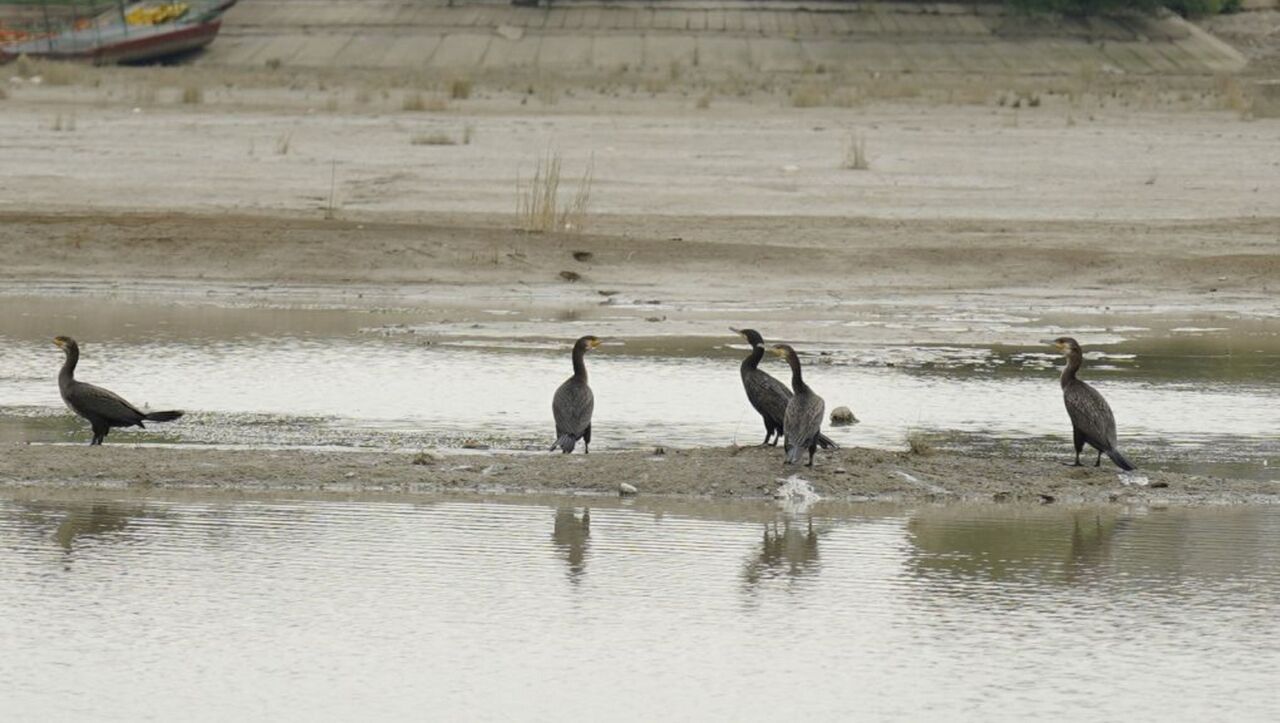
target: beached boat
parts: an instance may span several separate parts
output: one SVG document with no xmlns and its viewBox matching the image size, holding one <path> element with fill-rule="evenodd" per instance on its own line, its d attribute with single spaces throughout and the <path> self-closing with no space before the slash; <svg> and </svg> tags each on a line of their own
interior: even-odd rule
<svg viewBox="0 0 1280 723">
<path fill-rule="evenodd" d="M 183 2 L 144 2 L 127 4 L 123 2 L 89 17 L 78 18 L 55 27 L 45 16 L 44 28 L 38 27 L 6 42 L 0 41 L 0 64 L 22 56 L 84 61 L 99 64 L 146 62 L 194 51 L 212 42 L 220 29 L 222 14 L 239 0 L 187 0 Z"/>
</svg>

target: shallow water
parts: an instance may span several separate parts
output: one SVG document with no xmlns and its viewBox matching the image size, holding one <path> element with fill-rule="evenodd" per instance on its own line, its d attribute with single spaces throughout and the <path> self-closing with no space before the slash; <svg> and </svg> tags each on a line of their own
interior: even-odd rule
<svg viewBox="0 0 1280 723">
<path fill-rule="evenodd" d="M 7 350 L 0 372 L 0 439 L 64 442 L 87 440 L 84 423 L 65 412 L 54 381 L 62 354 L 49 343 L 52 329 L 80 335 L 84 349 L 78 378 L 107 386 L 142 406 L 188 409 L 186 419 L 142 432 L 116 430 L 110 440 L 258 446 L 364 446 L 388 448 L 459 445 L 471 440 L 498 448 L 536 449 L 550 443 L 550 395 L 570 370 L 564 340 L 609 324 L 627 329 L 588 360 L 597 399 L 594 448 L 751 444 L 764 435 L 742 392 L 736 366 L 746 350 L 730 335 L 645 335 L 645 321 L 585 320 L 536 306 L 471 311 L 249 306 L 70 296 L 53 301 L 1 296 L 0 346 Z M 837 442 L 900 449 L 909 433 L 926 432 L 938 446 L 1060 458 L 1070 456 L 1069 425 L 1056 381 L 1061 359 L 1039 344 L 999 341 L 1049 334 L 1053 320 L 952 308 L 902 310 L 831 323 L 816 341 L 804 341 L 807 381 L 825 397 L 829 409 L 848 404 L 862 423 L 828 432 Z M 1140 465 L 1280 479 L 1280 404 L 1280 334 L 1270 320 L 1155 318 L 1143 326 L 1079 327 L 1080 337 L 1096 339 L 1085 374 L 1104 392 L 1116 413 L 1122 446 Z M 909 338 L 930 339 L 947 325 L 965 324 L 974 343 L 872 343 L 863 338 L 867 329 L 898 325 Z M 782 379 L 789 377 L 784 363 L 770 358 L 764 366 Z M 497 320 L 476 324 L 467 313 Z"/>
<path fill-rule="evenodd" d="M 1169 719 L 1268 720 L 1280 706 L 1275 680 L 1280 640 L 1280 508 L 1136 509 L 818 505 L 791 513 L 766 505 L 554 497 L 530 499 L 238 500 L 185 495 L 162 499 L 8 491 L 0 498 L 0 673 L 6 717 L 14 719 L 327 719 L 428 717 L 442 719 L 769 719 L 808 716 L 824 719 Z"/>
</svg>

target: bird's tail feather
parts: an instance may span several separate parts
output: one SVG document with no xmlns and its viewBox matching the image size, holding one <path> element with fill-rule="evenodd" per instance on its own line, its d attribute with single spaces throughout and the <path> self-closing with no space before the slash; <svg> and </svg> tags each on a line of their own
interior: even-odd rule
<svg viewBox="0 0 1280 723">
<path fill-rule="evenodd" d="M 570 453 L 576 445 L 576 438 L 574 435 L 566 433 L 558 438 L 556 442 L 550 447 L 549 451 L 555 451 L 558 447 L 565 453 Z"/>
<path fill-rule="evenodd" d="M 1123 470 L 1128 471 L 1136 469 L 1118 450 L 1113 449 L 1106 452 L 1107 456 L 1119 467 Z"/>
<path fill-rule="evenodd" d="M 817 442 L 820 447 L 824 449 L 839 449 L 838 445 L 824 434 L 819 434 L 817 437 Z"/>
<path fill-rule="evenodd" d="M 164 422 L 176 420 L 184 415 L 184 412 L 179 410 L 173 410 L 171 411 L 163 411 L 147 413 L 143 418 L 148 421 Z"/>
</svg>

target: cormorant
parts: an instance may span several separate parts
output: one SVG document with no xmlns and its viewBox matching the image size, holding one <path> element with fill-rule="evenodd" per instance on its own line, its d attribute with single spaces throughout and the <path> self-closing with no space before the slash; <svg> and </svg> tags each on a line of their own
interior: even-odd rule
<svg viewBox="0 0 1280 723">
<path fill-rule="evenodd" d="M 584 441 L 584 453 L 589 453 L 589 445 L 591 438 L 591 420 L 594 404 L 593 394 L 590 388 L 584 360 L 585 352 L 600 345 L 600 339 L 589 335 L 579 338 L 574 345 L 572 355 L 574 374 L 558 387 L 553 398 L 553 410 L 557 439 L 548 451 L 553 451 L 558 447 L 566 454 L 572 452 L 579 438 Z"/>
<path fill-rule="evenodd" d="M 76 340 L 65 336 L 56 336 L 53 343 L 64 351 L 66 357 L 59 375 L 59 388 L 62 399 L 70 409 L 90 422 L 94 436 L 89 445 L 101 445 L 110 428 L 136 426 L 144 429 L 144 421 L 166 422 L 177 419 L 183 415 L 183 411 L 142 412 L 127 401 L 110 391 L 94 385 L 77 381 L 74 377 L 74 371 L 79 359 L 79 349 Z"/>
<path fill-rule="evenodd" d="M 799 463 L 803 453 L 807 448 L 809 456 L 807 466 L 812 467 L 815 452 L 818 446 L 825 405 L 824 400 L 809 388 L 803 381 L 800 362 L 795 350 L 787 344 L 777 344 L 770 349 L 775 355 L 786 358 L 792 370 L 792 387 L 794 394 L 787 406 L 784 417 L 785 451 L 785 464 Z"/>
<path fill-rule="evenodd" d="M 1136 469 L 1116 448 L 1116 427 L 1113 413 L 1103 396 L 1091 386 L 1077 378 L 1077 372 L 1082 364 L 1082 350 L 1075 338 L 1061 337 L 1050 342 L 1067 357 L 1067 364 L 1062 373 L 1061 380 L 1065 405 L 1072 423 L 1076 457 L 1072 466 L 1082 466 L 1079 457 L 1086 442 L 1098 451 L 1095 467 L 1100 466 L 1101 457 L 1104 453 L 1120 468 L 1126 471 Z"/>
<path fill-rule="evenodd" d="M 740 369 L 741 377 L 749 402 L 761 416 L 766 430 L 766 436 L 761 446 L 770 444 L 771 437 L 773 447 L 781 439 L 784 431 L 784 418 L 787 405 L 793 396 L 791 390 L 773 376 L 757 367 L 765 352 L 763 337 L 755 329 L 735 329 L 730 326 L 730 330 L 742 336 L 752 348 L 750 354 L 742 362 Z M 837 448 L 834 442 L 820 433 L 818 440 L 819 445 L 825 449 Z"/>
</svg>

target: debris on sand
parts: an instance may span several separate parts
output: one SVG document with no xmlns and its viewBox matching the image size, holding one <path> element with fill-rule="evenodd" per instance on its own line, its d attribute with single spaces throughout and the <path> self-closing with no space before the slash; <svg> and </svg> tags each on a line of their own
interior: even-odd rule
<svg viewBox="0 0 1280 723">
<path fill-rule="evenodd" d="M 442 459 L 438 454 L 429 451 L 425 451 L 419 453 L 413 457 L 412 462 L 413 465 L 424 466 L 434 464 Z"/>
<path fill-rule="evenodd" d="M 620 496 L 633 496 L 638 494 L 638 488 L 628 483 L 624 482 L 619 484 L 618 491 Z"/>
</svg>

